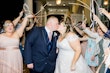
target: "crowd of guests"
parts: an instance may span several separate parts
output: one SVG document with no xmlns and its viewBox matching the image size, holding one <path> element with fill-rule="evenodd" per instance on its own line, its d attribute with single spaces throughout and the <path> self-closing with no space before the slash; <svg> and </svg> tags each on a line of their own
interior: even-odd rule
<svg viewBox="0 0 110 73">
<path fill-rule="evenodd" d="M 36 18 L 38 18 L 33 15 L 35 14 L 30 14 L 23 17 L 24 12 L 22 11 L 21 10 L 18 17 L 12 21 L 10 20 L 6 20 L 3 24 L 3 28 L 1 28 L 0 41 L 0 73 L 23 73 L 23 64 L 25 64 L 28 69 L 29 69 L 30 73 L 83 73 L 110 73 L 110 64 L 109 59 L 110 61 L 110 54 L 109 56 L 110 50 L 109 48 L 110 44 L 110 30 L 102 23 L 100 19 L 97 15 L 93 14 L 93 19 L 98 23 L 93 27 L 89 28 L 86 24 L 86 20 L 82 21 L 78 21 L 77 26 L 70 17 L 67 17 L 65 21 L 64 19 L 60 21 L 59 21 L 57 17 L 53 16 L 50 16 L 47 20 L 47 21 L 44 25 L 39 27 Z M 100 8 L 99 10 L 100 14 L 104 14 L 109 20 L 110 18 L 110 13 L 106 10 L 104 8 Z M 31 18 L 34 21 L 30 21 Z"/>
</svg>

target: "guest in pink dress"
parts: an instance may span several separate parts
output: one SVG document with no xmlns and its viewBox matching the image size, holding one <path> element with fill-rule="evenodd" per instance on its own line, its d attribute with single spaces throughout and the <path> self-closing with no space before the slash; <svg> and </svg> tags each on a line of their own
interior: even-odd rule
<svg viewBox="0 0 110 73">
<path fill-rule="evenodd" d="M 0 34 L 0 73 L 23 73 L 23 64 L 22 57 L 19 47 L 19 40 L 22 35 L 27 23 L 28 19 L 28 18 L 32 18 L 34 16 L 32 15 L 27 15 L 29 16 L 25 16 L 20 28 L 16 30 L 14 28 L 15 25 L 13 24 L 15 23 L 9 20 L 6 20 L 4 23 L 3 28 L 4 26 L 4 33 Z"/>
</svg>

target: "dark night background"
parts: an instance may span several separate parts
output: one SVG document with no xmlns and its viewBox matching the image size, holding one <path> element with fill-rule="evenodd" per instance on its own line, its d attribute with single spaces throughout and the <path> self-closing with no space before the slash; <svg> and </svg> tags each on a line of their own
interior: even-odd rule
<svg viewBox="0 0 110 73">
<path fill-rule="evenodd" d="M 3 24 L 4 20 L 8 19 L 12 20 L 18 16 L 20 11 L 22 10 L 23 6 L 24 0 L 2 0 L 2 2 L 0 2 L 0 24 Z"/>
</svg>

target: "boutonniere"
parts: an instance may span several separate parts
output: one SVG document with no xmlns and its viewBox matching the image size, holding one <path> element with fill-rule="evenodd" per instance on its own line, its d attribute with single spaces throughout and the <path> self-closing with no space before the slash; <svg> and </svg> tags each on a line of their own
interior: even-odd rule
<svg viewBox="0 0 110 73">
<path fill-rule="evenodd" d="M 55 38 L 57 35 L 57 33 L 55 31 L 53 35 Z"/>
</svg>

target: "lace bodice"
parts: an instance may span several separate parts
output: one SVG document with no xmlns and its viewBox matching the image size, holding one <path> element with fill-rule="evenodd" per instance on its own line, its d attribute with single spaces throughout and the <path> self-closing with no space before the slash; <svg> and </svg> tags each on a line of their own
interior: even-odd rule
<svg viewBox="0 0 110 73">
<path fill-rule="evenodd" d="M 78 39 L 78 36 L 76 35 L 72 35 L 70 36 L 69 36 L 63 39 L 61 42 L 57 41 L 57 47 L 61 49 L 58 50 L 61 52 L 65 52 L 66 53 L 67 51 L 67 54 L 69 50 L 70 52 L 68 53 L 72 52 L 73 53 L 74 52 L 72 48 L 70 46 L 68 42 L 70 41 L 74 41 Z"/>
<path fill-rule="evenodd" d="M 75 71 L 71 71 L 71 67 L 74 56 L 75 53 L 73 52 L 75 52 L 71 47 L 69 44 L 69 42 L 75 42 L 78 38 L 78 36 L 76 35 L 72 35 L 70 36 L 69 36 L 63 39 L 61 42 L 57 41 L 57 47 L 59 48 L 58 57 L 57 55 L 56 65 L 55 72 L 53 73 L 83 73 L 81 72 L 86 73 L 92 73 L 92 72 L 86 63 L 86 62 L 82 56 L 81 54 L 80 56 L 77 62 L 76 61 Z M 77 46 L 76 44 L 75 46 Z"/>
</svg>

